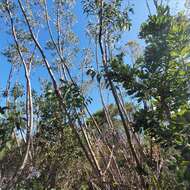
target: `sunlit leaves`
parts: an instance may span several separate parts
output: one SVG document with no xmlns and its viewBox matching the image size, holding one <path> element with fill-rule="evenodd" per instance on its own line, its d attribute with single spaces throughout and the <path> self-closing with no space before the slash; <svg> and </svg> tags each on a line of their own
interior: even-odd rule
<svg viewBox="0 0 190 190">
<path fill-rule="evenodd" d="M 92 20 L 93 21 L 89 22 L 88 29 L 89 34 L 94 38 L 97 38 L 99 32 L 100 26 L 101 24 L 102 30 L 102 34 L 104 35 L 105 39 L 109 41 L 109 44 L 113 44 L 118 41 L 121 37 L 121 32 L 126 31 L 124 30 L 129 30 L 131 26 L 131 21 L 129 15 L 134 12 L 133 11 L 132 5 L 125 3 L 127 2 L 123 3 L 121 0 L 113 1 L 107 1 L 91 0 L 89 1 L 83 0 L 83 8 L 85 13 L 89 16 L 91 16 Z M 97 18 L 96 16 L 98 16 L 98 20 Z"/>
<path fill-rule="evenodd" d="M 17 83 L 16 83 L 11 92 L 12 96 L 16 99 L 19 97 L 22 97 L 24 92 L 23 91 L 23 86 L 21 84 Z"/>
</svg>

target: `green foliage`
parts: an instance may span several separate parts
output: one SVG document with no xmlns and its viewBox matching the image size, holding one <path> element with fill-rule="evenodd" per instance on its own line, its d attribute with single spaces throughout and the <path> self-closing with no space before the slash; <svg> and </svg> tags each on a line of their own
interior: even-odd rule
<svg viewBox="0 0 190 190">
<path fill-rule="evenodd" d="M 124 65 L 122 59 L 123 55 L 118 55 L 111 61 L 112 71 L 110 74 L 114 80 L 122 83 L 127 90 L 129 95 L 133 95 L 141 101 L 151 101 L 152 103 L 161 114 L 168 114 L 172 111 L 176 111 L 179 107 L 187 102 L 189 97 L 189 93 L 188 89 L 189 85 L 189 47 L 190 38 L 189 31 L 190 27 L 189 22 L 185 16 L 181 13 L 175 17 L 170 15 L 169 11 L 169 7 L 165 7 L 159 6 L 156 15 L 150 16 L 147 22 L 142 25 L 140 35 L 141 38 L 145 39 L 147 45 L 144 52 L 144 56 L 138 59 L 134 67 L 132 68 L 128 65 Z"/>
<path fill-rule="evenodd" d="M 8 106 L 0 107 L 0 140 L 1 138 L 0 145 L 0 160 L 3 159 L 4 156 L 14 148 L 15 148 L 16 136 L 15 136 L 17 131 L 22 131 L 22 133 L 25 129 L 25 125 L 26 123 L 24 114 L 22 113 L 23 109 L 23 104 L 22 100 L 18 100 L 23 96 L 22 86 L 21 86 L 18 84 L 17 84 L 12 88 L 11 93 L 11 99 L 13 100 Z"/>
<path fill-rule="evenodd" d="M 41 176 L 37 179 L 37 183 L 40 183 L 42 187 L 46 186 L 46 187 L 59 189 L 66 188 L 71 189 L 75 187 L 79 189 L 82 185 L 85 179 L 83 178 L 87 175 L 85 167 L 88 167 L 88 165 L 82 165 L 85 159 L 82 151 L 71 129 L 67 123 L 67 118 L 60 106 L 57 98 L 54 91 L 52 89 L 50 84 L 45 87 L 44 95 L 37 99 L 37 104 L 39 107 L 39 115 L 40 119 L 38 127 L 38 131 L 35 138 L 35 146 L 40 148 L 36 156 L 36 166 Z M 69 178 L 70 183 L 66 184 L 68 179 Z M 77 172 L 76 168 L 80 168 Z M 64 90 L 65 88 L 61 89 Z"/>
<path fill-rule="evenodd" d="M 141 105 L 141 109 L 134 114 L 134 119 L 133 123 L 135 131 L 145 130 L 145 135 L 147 135 L 154 139 L 164 150 L 168 150 L 172 147 L 178 152 L 175 164 L 171 164 L 171 157 L 168 166 L 171 171 L 175 173 L 176 186 L 182 189 L 189 186 L 187 178 L 189 175 L 189 156 L 188 152 L 189 138 L 189 83 L 190 85 L 189 76 L 190 72 L 189 68 L 190 30 L 190 23 L 187 17 L 182 13 L 180 13 L 176 16 L 171 16 L 169 6 L 158 6 L 156 14 L 150 16 L 146 22 L 142 24 L 139 36 L 144 39 L 147 44 L 144 51 L 144 55 L 137 59 L 136 63 L 132 66 L 124 64 L 124 57 L 123 53 L 116 56 L 111 60 L 111 66 L 109 74 L 114 81 L 122 84 L 127 91 L 128 95 L 132 96 L 137 99 Z M 171 165 L 175 166 L 171 169 Z"/>
<path fill-rule="evenodd" d="M 29 153 L 26 165 L 18 179 L 15 189 L 79 189 L 83 190 L 92 189 L 129 189 L 143 189 L 140 179 L 145 181 L 147 189 L 190 189 L 190 108 L 189 102 L 190 70 L 190 22 L 183 12 L 173 16 L 168 6 L 158 5 L 155 14 L 149 16 L 146 22 L 141 25 L 139 37 L 147 43 L 142 56 L 136 52 L 138 45 L 129 41 L 126 46 L 132 48 L 134 59 L 132 64 L 125 64 L 125 54 L 116 47 L 124 31 L 131 29 L 131 21 L 129 15 L 134 12 L 131 4 L 121 0 L 82 0 L 84 11 L 91 19 L 88 25 L 88 33 L 96 42 L 102 44 L 105 54 L 107 67 L 100 67 L 100 71 L 89 67 L 92 55 L 87 53 L 86 57 L 87 75 L 109 88 L 108 78 L 114 82 L 116 87 L 116 94 L 122 85 L 128 95 L 135 99 L 135 104 L 127 104 L 118 92 L 119 99 L 124 104 L 118 103 L 122 113 L 120 114 L 116 105 L 111 104 L 105 108 L 93 113 L 93 117 L 88 118 L 89 113 L 83 110 L 93 100 L 84 95 L 84 91 L 79 88 L 81 82 L 72 82 L 69 71 L 78 50 L 77 46 L 78 40 L 72 30 L 75 18 L 71 11 L 74 1 L 64 0 L 57 0 L 50 3 L 53 7 L 51 12 L 47 6 L 48 13 L 46 23 L 43 22 L 45 1 L 26 1 L 23 5 L 36 38 L 41 37 L 36 35 L 34 31 L 44 31 L 44 26 L 49 25 L 51 38 L 43 44 L 43 40 L 39 39 L 40 45 L 51 66 L 47 68 L 60 75 L 61 80 L 56 83 L 60 91 L 59 99 L 50 82 L 45 83 L 42 94 L 32 93 L 34 109 L 33 118 L 34 122 Z M 5 180 L 2 185 L 12 181 L 10 176 L 14 175 L 22 163 L 27 145 L 25 141 L 27 125 L 26 107 L 27 101 L 23 103 L 24 89 L 20 83 L 16 83 L 11 90 L 7 89 L 4 97 L 6 101 L 6 106 L 0 106 L 0 167 L 2 175 Z M 10 4 L 20 49 L 24 59 L 32 64 L 42 62 L 38 52 L 33 49 L 33 40 L 27 30 L 21 13 L 17 13 L 17 3 Z M 125 134 L 122 122 L 119 115 L 123 116 L 127 123 L 126 127 L 129 131 L 129 138 L 139 161 L 147 171 L 137 173 L 138 168 L 131 153 L 130 147 Z M 20 65 L 21 61 L 16 46 L 12 43 L 3 53 L 11 64 Z M 98 176 L 93 167 L 101 168 L 103 176 Z M 81 147 L 76 137 L 77 132 L 85 147 Z M 1 13 L 5 13 L 5 3 L 0 3 Z M 93 165 L 90 165 L 85 156 L 86 151 Z M 71 121 L 76 125 L 76 132 L 71 125 Z M 81 126 L 78 125 L 77 118 L 82 122 Z M 97 60 L 99 57 L 99 50 L 97 50 Z M 39 7 L 39 11 L 32 11 Z M 109 72 L 105 74 L 107 68 Z"/>
<path fill-rule="evenodd" d="M 104 34 L 106 39 L 109 44 L 114 46 L 116 41 L 117 43 L 120 39 L 123 31 L 125 31 L 130 30 L 131 26 L 131 20 L 129 16 L 129 15 L 133 13 L 133 8 L 131 4 L 126 2 L 124 2 L 121 0 L 114 1 L 114 2 L 110 0 L 106 1 L 92 0 L 82 0 L 84 13 L 85 13 L 93 18 L 93 21 L 89 22 L 88 25 L 88 31 L 91 36 L 92 37 L 97 40 L 98 38 L 100 26 L 102 30 L 102 34 Z M 97 18 L 96 16 L 98 16 L 98 20 Z"/>
<path fill-rule="evenodd" d="M 185 16 L 181 13 L 175 17 L 171 16 L 169 12 L 169 7 L 165 7 L 159 6 L 157 12 L 158 14 L 150 16 L 147 22 L 142 25 L 140 35 L 141 38 L 145 39 L 147 45 L 143 57 L 139 58 L 133 68 L 128 65 L 123 65 L 122 55 L 118 56 L 111 61 L 113 71 L 109 74 L 117 81 L 121 82 L 128 91 L 128 95 L 133 95 L 141 101 L 145 100 L 153 102 L 153 103 L 161 113 L 165 112 L 175 111 L 182 105 L 188 101 L 189 94 L 188 90 L 189 82 L 189 47 L 190 37 L 189 32 L 190 27 L 189 22 Z"/>
</svg>

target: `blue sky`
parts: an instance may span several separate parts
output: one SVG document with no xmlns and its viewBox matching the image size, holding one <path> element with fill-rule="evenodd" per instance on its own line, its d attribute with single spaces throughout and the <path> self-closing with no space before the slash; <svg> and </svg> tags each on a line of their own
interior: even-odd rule
<svg viewBox="0 0 190 190">
<path fill-rule="evenodd" d="M 138 37 L 140 26 L 147 18 L 148 16 L 148 11 L 146 5 L 146 1 L 144 0 L 131 0 L 131 1 L 134 5 L 134 15 L 131 15 L 132 22 L 132 26 L 131 30 L 125 33 L 122 39 L 122 43 L 126 44 L 128 40 L 136 40 L 140 45 L 144 46 L 144 45 L 143 41 L 139 40 Z M 85 27 L 87 23 L 87 19 L 85 15 L 83 13 L 81 2 L 81 0 L 76 0 L 76 5 L 74 9 L 74 12 L 77 18 L 77 21 L 74 27 L 74 31 L 75 31 L 80 41 L 79 44 L 79 48 L 81 49 L 89 47 L 89 40 L 86 36 Z M 10 68 L 10 65 L 2 54 L 0 54 L 0 87 L 1 93 L 5 88 L 5 87 L 9 72 Z M 39 68 L 35 68 L 32 74 L 32 86 L 38 91 L 40 90 L 39 79 L 39 77 L 43 78 L 43 77 L 47 78 L 48 76 L 47 72 L 43 69 Z M 0 40 L 0 50 L 2 53 L 3 49 L 3 48 L 7 47 L 10 40 L 4 33 L 3 30 L 5 26 L 2 26 L 2 24 L 0 24 L 0 33 L 1 31 Z M 101 107 L 99 101 L 96 90 L 91 89 L 90 93 L 93 97 L 94 101 L 91 106 L 90 105 L 91 110 L 96 110 L 100 108 Z M 185 0 L 171 0 L 170 3 L 173 9 L 174 14 L 178 9 L 182 9 L 184 4 Z M 24 84 L 25 82 L 23 69 L 18 73 L 16 73 L 14 77 L 14 81 L 20 81 Z M 152 2 L 152 0 L 148 0 L 149 3 L 150 1 L 150 7 L 153 14 L 154 11 L 154 7 L 151 2 Z M 0 98 L 0 103 L 3 104 L 2 98 L 1 100 Z M 80 59 L 80 53 L 77 59 L 81 60 Z M 77 68 L 75 68 L 75 72 L 77 72 Z M 49 3 L 51 3 L 51 0 L 49 0 Z M 46 38 L 46 35 L 44 35 L 44 38 Z"/>
</svg>

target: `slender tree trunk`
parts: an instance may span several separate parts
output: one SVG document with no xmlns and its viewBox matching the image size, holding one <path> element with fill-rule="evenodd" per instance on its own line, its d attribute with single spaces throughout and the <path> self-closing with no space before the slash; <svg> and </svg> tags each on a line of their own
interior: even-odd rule
<svg viewBox="0 0 190 190">
<path fill-rule="evenodd" d="M 42 57 L 48 72 L 52 81 L 55 92 L 67 116 L 69 121 L 69 123 L 81 146 L 86 156 L 86 157 L 93 169 L 99 173 L 98 169 L 95 167 L 93 162 L 89 156 L 87 151 L 78 133 L 74 123 L 73 123 L 72 119 L 67 110 L 66 104 L 65 104 L 60 91 L 59 89 L 53 73 L 44 53 L 44 52 L 41 47 L 33 32 L 28 19 L 24 8 L 21 0 L 18 0 L 19 6 L 25 19 L 27 25 L 33 41 L 40 53 Z M 65 67 L 68 73 L 70 78 L 72 79 L 67 66 L 65 64 Z M 55 47 L 57 47 L 56 45 L 55 43 Z M 62 58 L 61 55 L 60 58 Z M 72 82 L 74 82 L 73 80 Z"/>
<path fill-rule="evenodd" d="M 128 124 L 126 123 L 126 119 L 123 113 L 123 110 L 122 110 L 120 101 L 118 97 L 117 92 L 113 83 L 109 76 L 108 71 L 108 66 L 104 49 L 102 43 L 102 36 L 103 12 L 103 0 L 101 0 L 101 2 L 99 14 L 99 44 L 100 50 L 102 57 L 102 61 L 104 68 L 105 73 L 109 83 L 111 90 L 117 106 L 118 108 L 119 114 L 121 118 L 125 131 L 129 145 L 130 148 L 133 156 L 135 160 L 138 169 L 137 172 L 139 173 L 141 180 L 142 186 L 145 187 L 145 182 L 141 173 L 140 170 L 142 171 L 143 170 L 141 166 L 141 164 L 138 158 L 137 154 L 131 140 L 130 130 L 129 132 Z"/>
<path fill-rule="evenodd" d="M 30 153 L 30 149 L 32 141 L 33 122 L 33 110 L 32 95 L 30 79 L 30 65 L 27 65 L 27 63 L 25 61 L 21 50 L 19 44 L 17 37 L 17 34 L 15 28 L 13 19 L 12 14 L 9 7 L 9 3 L 7 0 L 7 4 L 6 9 L 8 13 L 10 19 L 11 25 L 12 33 L 17 49 L 19 56 L 24 67 L 25 72 L 26 84 L 27 88 L 26 93 L 26 105 L 27 125 L 26 145 L 26 149 L 24 157 L 21 165 L 18 170 L 13 176 L 11 180 L 11 182 L 8 186 L 10 189 L 15 185 L 17 178 L 21 176 L 22 172 L 26 165 Z"/>
</svg>

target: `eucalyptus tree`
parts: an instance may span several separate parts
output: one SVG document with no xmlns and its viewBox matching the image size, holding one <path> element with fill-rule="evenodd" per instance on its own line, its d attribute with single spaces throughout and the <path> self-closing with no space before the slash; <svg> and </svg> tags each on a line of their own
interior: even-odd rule
<svg viewBox="0 0 190 190">
<path fill-rule="evenodd" d="M 26 126 L 27 130 L 26 139 L 27 139 L 26 152 L 22 162 L 19 170 L 13 175 L 11 180 L 13 185 L 18 176 L 21 176 L 22 172 L 25 167 L 28 160 L 29 153 L 32 160 L 32 156 L 31 152 L 33 152 L 32 147 L 32 133 L 34 132 L 33 115 L 32 91 L 30 78 L 31 68 L 32 64 L 38 61 L 38 52 L 36 52 L 36 44 L 32 43 L 31 34 L 27 31 L 26 22 L 23 18 L 18 12 L 19 6 L 15 3 L 11 1 L 2 1 L 1 4 L 2 12 L 8 26 L 10 26 L 9 30 L 14 43 L 10 47 L 4 54 L 8 57 L 9 61 L 13 64 L 22 64 L 24 68 L 26 81 L 26 119 L 27 123 Z M 27 7 L 28 15 L 26 20 L 29 19 L 30 21 L 30 25 L 36 33 L 43 26 L 42 17 L 44 15 L 34 12 L 34 8 L 44 9 L 45 18 L 46 18 L 49 30 L 49 25 L 47 11 L 45 2 L 38 2 L 40 3 L 32 1 L 28 2 L 24 2 Z M 62 25 L 60 25 L 60 14 L 62 15 L 61 11 L 58 9 L 62 8 L 58 4 L 64 4 L 60 2 L 56 2 L 57 10 L 57 30 L 59 34 L 58 40 L 59 42 L 59 48 L 62 55 L 63 44 L 67 43 L 73 38 L 68 26 L 67 28 L 68 32 L 64 34 L 64 36 L 59 33 L 63 32 L 61 30 Z M 65 40 L 64 42 L 61 38 L 60 34 Z M 67 21 L 67 24 L 70 23 L 70 21 Z M 66 18 L 69 18 L 68 14 Z M 70 39 L 67 39 L 69 35 Z M 48 44 L 50 49 L 50 42 L 49 44 Z M 20 4 L 21 6 L 21 1 Z"/>
<path fill-rule="evenodd" d="M 11 35 L 13 41 L 9 48 L 5 50 L 5 51 L 4 55 L 8 57 L 8 61 L 13 65 L 12 67 L 15 65 L 23 65 L 24 70 L 25 74 L 26 84 L 26 99 L 25 104 L 26 106 L 25 113 L 23 113 L 23 117 L 26 117 L 25 122 L 26 120 L 26 146 L 24 147 L 25 151 L 25 154 L 20 156 L 22 156 L 22 161 L 18 164 L 21 165 L 16 167 L 18 171 L 14 171 L 13 176 L 9 180 L 14 182 L 15 180 L 22 175 L 23 169 L 25 168 L 29 158 L 32 159 L 32 135 L 34 127 L 33 109 L 33 105 L 32 90 L 30 76 L 31 70 L 31 66 L 34 62 L 33 57 L 34 59 L 35 51 L 35 47 L 30 45 L 31 40 L 30 36 L 27 32 L 22 26 L 22 24 L 23 20 L 19 17 L 17 19 L 13 16 L 16 12 L 17 10 L 17 6 L 8 1 L 5 1 L 1 3 L 2 10 L 1 8 L 1 10 L 4 15 L 5 20 L 5 24 L 9 25 L 8 26 L 8 30 Z M 12 73 L 10 73 L 10 76 L 8 80 L 8 88 L 10 88 L 10 80 Z M 17 121 L 18 126 L 17 124 L 14 130 L 18 130 L 20 128 L 18 123 Z M 6 89 L 6 93 L 3 95 L 8 96 L 8 93 L 9 89 Z M 14 123 L 11 124 L 14 126 Z M 15 100 L 17 99 L 15 96 Z M 15 107 L 15 111 L 16 113 L 16 109 Z"/>
<path fill-rule="evenodd" d="M 101 167 L 100 163 L 92 146 L 92 140 L 90 140 L 90 136 L 86 132 L 86 123 L 82 112 L 82 117 L 80 117 L 79 112 L 83 111 L 81 108 L 81 106 L 85 108 L 89 115 L 89 111 L 84 101 L 84 97 L 80 94 L 78 85 L 76 83 L 73 79 L 70 71 L 68 65 L 64 61 L 62 56 L 58 50 L 56 43 L 52 35 L 51 29 L 49 31 L 50 37 L 53 44 L 56 49 L 58 55 L 63 64 L 67 74 L 70 81 L 66 80 L 62 80 L 63 84 L 63 88 L 69 89 L 68 90 L 67 94 L 63 94 L 53 74 L 53 72 L 50 66 L 50 62 L 48 61 L 47 56 L 42 47 L 37 39 L 35 34 L 31 26 L 30 21 L 27 16 L 27 10 L 26 6 L 21 2 L 23 1 L 18 1 L 21 10 L 26 22 L 32 38 L 34 42 L 42 57 L 46 67 L 52 80 L 55 91 L 59 99 L 64 111 L 67 116 L 69 124 L 75 133 L 87 158 L 95 172 L 98 179 L 100 179 L 100 185 L 103 187 L 107 177 L 106 173 L 109 168 L 112 158 L 111 156 L 109 160 L 104 159 L 104 155 L 101 156 L 103 159 L 105 169 L 104 173 Z M 125 121 L 124 114 L 120 113 L 122 117 L 123 122 L 125 125 L 126 132 L 128 136 L 129 143 L 132 153 L 135 158 L 139 170 L 143 170 L 140 166 L 139 160 L 136 154 L 130 138 L 129 130 L 127 129 L 127 125 Z M 73 104 L 74 108 L 74 113 L 77 117 L 73 119 L 73 118 L 69 111 L 69 108 L 67 104 L 70 100 L 75 103 L 75 96 L 77 101 L 77 105 Z M 85 142 L 85 147 L 77 131 L 77 125 L 79 125 L 81 129 Z M 112 152 L 107 144 L 104 145 L 106 146 L 108 151 L 112 156 Z M 67 96 L 68 92 L 73 93 L 74 96 L 70 97 Z M 46 7 L 45 12 L 46 18 L 48 18 L 47 9 Z M 140 175 L 141 181 L 143 183 L 142 175 Z M 46 25 L 49 25 L 48 21 Z M 115 95 L 116 99 L 117 97 L 116 93 Z M 121 110 L 121 104 L 120 106 L 120 112 Z M 97 128 L 99 127 L 95 124 Z M 106 164 L 107 160 L 109 162 Z M 114 175 L 111 173 L 112 177 Z M 94 123 L 96 122 L 93 120 Z"/>
<path fill-rule="evenodd" d="M 68 124 L 76 136 L 81 147 L 95 173 L 97 178 L 103 180 L 102 172 L 88 136 L 84 127 L 85 121 L 83 117 L 81 118 L 79 114 L 82 111 L 81 106 L 86 105 L 84 98 L 80 93 L 80 89 L 72 77 L 69 67 L 70 59 L 73 55 L 73 52 L 76 52 L 76 48 L 70 49 L 70 44 L 72 45 L 71 41 L 76 42 L 74 35 L 71 30 L 72 22 L 72 14 L 68 11 L 72 3 L 67 1 L 56 1 L 52 3 L 56 11 L 53 11 L 50 15 L 48 6 L 46 1 L 38 1 L 40 2 L 32 1 L 19 1 L 17 2 L 7 1 L 2 3 L 3 12 L 8 13 L 8 17 L 11 25 L 12 35 L 17 52 L 24 66 L 26 75 L 28 91 L 28 97 L 30 100 L 28 108 L 30 109 L 30 115 L 27 119 L 30 123 L 29 137 L 27 141 L 27 149 L 25 157 L 20 169 L 11 179 L 11 183 L 7 185 L 7 188 L 14 188 L 16 182 L 20 176 L 26 164 L 29 153 L 32 147 L 31 136 L 33 124 L 32 97 L 29 77 L 31 65 L 30 60 L 34 61 L 42 62 L 47 70 L 56 94 L 61 105 L 62 109 L 66 116 Z M 47 27 L 49 38 L 48 42 L 44 44 L 38 36 L 40 36 L 40 32 L 44 32 L 44 26 Z M 61 84 L 54 74 L 54 68 L 55 66 L 59 68 L 57 69 L 61 74 Z M 81 129 L 84 142 L 78 131 L 78 125 Z M 49 18 L 55 19 L 55 24 L 50 24 Z M 52 56 L 48 54 L 45 48 L 46 47 L 52 52 Z M 38 12 L 34 11 L 37 9 L 41 11 Z M 17 26 L 20 29 L 17 33 Z M 87 107 L 85 106 L 85 109 L 89 111 Z M 55 40 L 54 33 L 57 37 Z M 29 53 L 30 57 L 26 57 Z M 17 23 L 19 20 L 21 24 Z M 28 99 L 26 103 L 28 106 Z M 23 49 L 23 44 L 25 45 Z"/>
<path fill-rule="evenodd" d="M 92 22 L 89 22 L 89 32 L 94 40 L 95 44 L 99 44 L 98 54 L 97 52 L 98 58 L 100 54 L 101 59 L 100 63 L 103 68 L 102 73 L 107 84 L 109 89 L 110 89 L 116 103 L 126 135 L 128 145 L 130 150 L 131 156 L 134 160 L 134 167 L 131 168 L 136 169 L 136 173 L 138 181 L 137 185 L 145 188 L 145 179 L 143 175 L 146 173 L 143 168 L 142 164 L 139 160 L 144 156 L 141 154 L 139 154 L 137 150 L 132 141 L 133 132 L 130 126 L 126 111 L 123 104 L 116 87 L 112 80 L 109 76 L 108 69 L 110 65 L 110 61 L 116 52 L 117 43 L 121 38 L 123 31 L 130 29 L 131 24 L 129 14 L 133 12 L 132 8 L 127 2 L 119 1 L 101 1 L 103 0 L 97 1 L 86 1 L 84 0 L 83 3 L 84 10 L 89 17 L 91 18 Z M 91 75 L 96 75 L 96 72 L 90 72 Z M 140 145 L 139 143 L 136 144 Z"/>
</svg>

